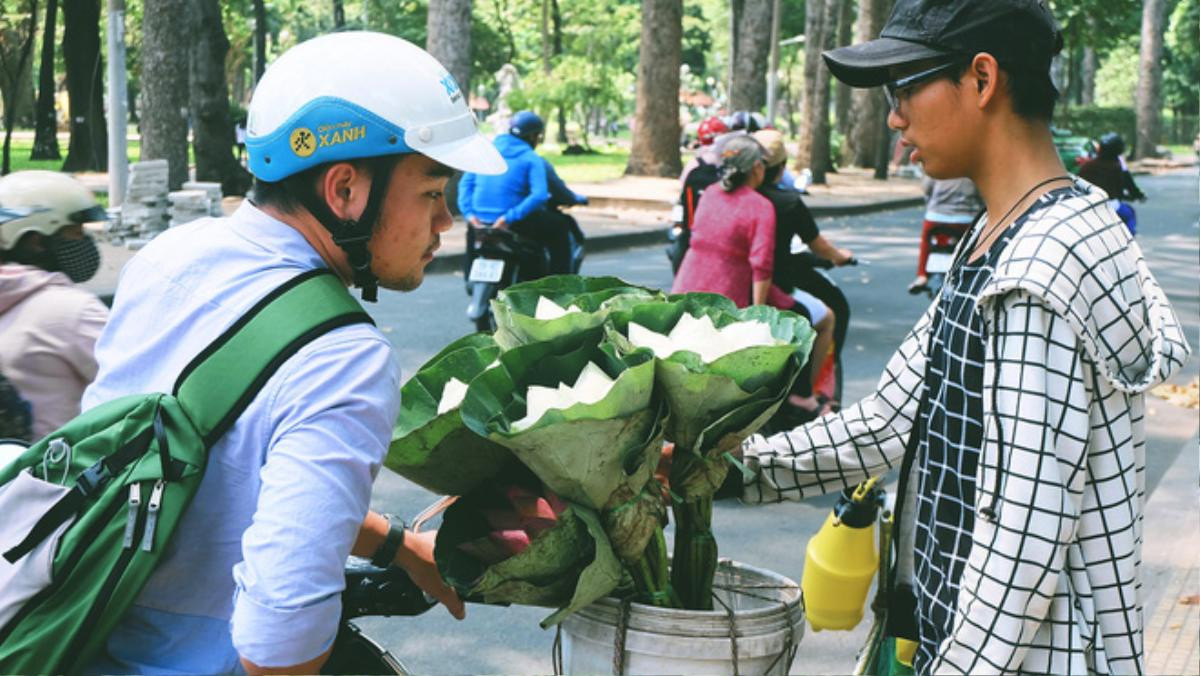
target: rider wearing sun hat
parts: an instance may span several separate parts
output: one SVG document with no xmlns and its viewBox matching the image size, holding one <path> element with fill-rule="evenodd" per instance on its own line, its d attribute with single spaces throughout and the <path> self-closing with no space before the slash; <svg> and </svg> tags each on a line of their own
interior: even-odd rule
<svg viewBox="0 0 1200 676">
<path fill-rule="evenodd" d="M 476 127 L 461 90 L 443 66 L 423 50 L 399 38 L 367 31 L 320 36 L 290 49 L 273 63 L 257 86 L 248 112 L 247 149 L 256 184 L 253 195 L 228 218 L 203 219 L 168 230 L 140 251 L 123 269 L 110 322 L 95 348 L 100 372 L 82 401 L 85 410 L 131 393 L 168 391 L 188 363 L 250 309 L 285 282 L 317 269 L 329 269 L 373 301 L 377 287 L 404 290 L 417 286 L 442 234 L 452 226 L 443 191 L 454 170 L 498 173 L 505 164 Z M 352 553 L 403 567 L 416 582 L 461 618 L 462 602 L 442 583 L 432 559 L 433 536 L 413 533 L 368 509 L 372 483 L 386 453 L 399 407 L 400 370 L 390 341 L 374 325 L 358 323 L 327 331 L 283 363 L 210 452 L 203 481 L 154 573 L 88 670 L 99 673 L 222 673 L 277 668 L 283 673 L 315 673 L 326 659 L 338 627 L 346 557 Z"/>
</svg>

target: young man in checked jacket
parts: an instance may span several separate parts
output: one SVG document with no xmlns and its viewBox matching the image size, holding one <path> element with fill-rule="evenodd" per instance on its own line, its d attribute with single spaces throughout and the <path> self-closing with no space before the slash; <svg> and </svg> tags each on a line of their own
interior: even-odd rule
<svg viewBox="0 0 1200 676">
<path fill-rule="evenodd" d="M 899 466 L 895 584 L 889 592 L 889 632 L 917 642 L 916 673 L 1140 673 L 1144 671 L 1140 566 L 1143 535 L 1145 390 L 1180 367 L 1190 352 L 1174 312 L 1103 191 L 1067 174 L 1052 144 L 1049 121 L 1057 95 L 1048 75 L 1050 61 L 1063 42 L 1046 6 L 1035 0 L 899 0 L 879 39 L 824 54 L 833 75 L 854 87 L 882 86 L 891 107 L 888 120 L 933 178 L 969 177 L 978 185 L 987 207 L 964 240 L 942 292 L 890 360 L 875 393 L 844 411 L 771 438 L 751 437 L 742 450 L 756 477 L 745 489 L 746 500 L 801 499 L 841 489 Z"/>
</svg>

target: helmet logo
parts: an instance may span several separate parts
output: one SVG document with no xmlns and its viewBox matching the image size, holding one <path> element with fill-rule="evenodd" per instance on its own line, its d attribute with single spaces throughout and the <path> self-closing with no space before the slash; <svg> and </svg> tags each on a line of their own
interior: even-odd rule
<svg viewBox="0 0 1200 676">
<path fill-rule="evenodd" d="M 452 103 L 456 101 L 462 97 L 461 91 L 452 75 L 447 74 L 445 77 L 441 78 L 440 83 L 444 88 L 446 93 L 450 98 Z"/>
<path fill-rule="evenodd" d="M 366 125 L 352 127 L 350 122 L 345 121 L 334 124 L 322 125 L 318 127 L 319 143 L 318 148 L 323 148 L 361 140 L 365 138 L 367 129 Z"/>
<path fill-rule="evenodd" d="M 300 127 L 292 131 L 290 138 L 290 144 L 291 148 L 296 155 L 303 158 L 311 156 L 315 151 L 317 147 L 316 138 L 310 130 L 306 128 Z"/>
</svg>

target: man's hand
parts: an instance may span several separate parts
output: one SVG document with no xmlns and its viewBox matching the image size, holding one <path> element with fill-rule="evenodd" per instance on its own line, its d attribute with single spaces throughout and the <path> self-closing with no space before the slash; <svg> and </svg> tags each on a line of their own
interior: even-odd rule
<svg viewBox="0 0 1200 676">
<path fill-rule="evenodd" d="M 849 263 L 854 258 L 852 253 L 849 249 L 837 248 L 838 258 L 835 262 L 836 265 L 843 266 Z"/>
<path fill-rule="evenodd" d="M 478 217 L 474 215 L 467 216 L 467 220 L 470 224 L 472 226 L 476 228 L 481 228 L 482 224 Z"/>
<path fill-rule="evenodd" d="M 433 555 L 436 532 L 417 532 L 407 531 L 401 548 L 394 561 L 405 570 L 415 584 L 443 605 L 457 619 L 462 620 L 465 616 L 464 604 L 453 589 L 446 585 L 439 574 Z"/>
<path fill-rule="evenodd" d="M 502 230 L 507 228 L 507 223 L 504 217 L 500 216 L 493 224 L 492 227 L 495 229 Z"/>
</svg>

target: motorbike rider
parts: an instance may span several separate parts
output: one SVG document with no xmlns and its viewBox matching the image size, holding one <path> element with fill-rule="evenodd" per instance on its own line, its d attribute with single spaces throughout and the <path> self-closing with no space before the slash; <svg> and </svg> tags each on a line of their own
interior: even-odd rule
<svg viewBox="0 0 1200 676">
<path fill-rule="evenodd" d="M 938 179 L 925 176 L 921 182 L 926 199 L 926 209 L 923 222 L 917 269 L 917 275 L 908 287 L 908 293 L 915 295 L 926 290 L 928 283 L 926 268 L 929 252 L 929 239 L 933 228 L 942 227 L 957 230 L 961 235 L 967 232 L 983 207 L 983 203 L 973 182 L 968 178 Z"/>
<path fill-rule="evenodd" d="M 544 138 L 545 126 L 543 120 L 533 111 L 520 111 L 511 119 L 508 133 L 498 135 L 493 143 L 508 164 L 508 170 L 501 175 L 489 176 L 466 172 L 458 185 L 458 208 L 473 228 L 482 228 L 487 224 L 500 229 L 509 228 L 515 233 L 544 245 L 549 253 L 549 270 L 552 274 L 569 270 L 570 248 L 569 234 L 560 220 L 553 217 L 544 208 L 551 199 L 545 161 L 534 151 Z"/>
<path fill-rule="evenodd" d="M 75 179 L 59 172 L 34 170 L 11 173 L 0 180 L 0 369 L 32 408 L 32 439 L 43 437 L 79 414 L 81 394 L 96 374 L 97 365 L 92 350 L 108 318 L 108 310 L 95 295 L 74 285 L 92 278 L 100 264 L 100 253 L 94 240 L 84 232 L 82 223 L 108 218 L 89 189 Z"/>
<path fill-rule="evenodd" d="M 719 145 L 714 142 L 721 136 L 730 132 L 729 128 L 719 116 L 711 116 L 700 123 L 697 130 L 697 138 L 699 145 L 696 153 L 685 166 L 680 176 L 681 187 L 686 188 L 688 178 L 692 171 L 703 166 L 717 167 L 720 163 Z"/>
<path fill-rule="evenodd" d="M 248 165 L 256 180 L 252 196 L 227 218 L 204 218 L 163 232 L 124 266 L 110 322 L 97 344 L 98 375 L 82 401 L 85 410 L 132 393 L 168 391 L 188 363 L 249 310 L 286 282 L 313 271 L 329 270 L 373 301 L 379 286 L 399 291 L 416 288 L 452 220 L 445 201 L 446 183 L 456 170 L 500 173 L 505 163 L 478 129 L 462 92 L 444 67 L 424 50 L 393 35 L 358 31 L 327 34 L 301 43 L 275 59 L 256 86 L 249 108 L 247 138 Z M 356 323 L 323 333 L 280 367 L 210 451 L 203 481 L 147 584 L 114 629 L 88 673 L 315 673 L 327 658 L 338 627 L 348 553 L 402 567 L 417 584 L 461 618 L 463 604 L 442 581 L 432 558 L 434 534 L 410 532 L 402 523 L 369 510 L 372 484 L 387 450 L 398 411 L 401 374 L 391 341 L 371 323 Z"/>
<path fill-rule="evenodd" d="M 830 349 L 835 346 L 839 353 L 845 342 L 849 319 L 849 305 L 841 291 L 815 269 L 807 257 L 792 255 L 791 250 L 792 239 L 798 237 L 817 256 L 839 266 L 853 261 L 853 252 L 836 246 L 821 234 L 811 214 L 797 191 L 781 187 L 779 182 L 787 162 L 787 153 L 782 134 L 778 130 L 767 129 L 754 132 L 753 137 L 764 147 L 766 167 L 765 176 L 758 192 L 770 201 L 775 210 L 776 219 L 774 280 L 775 286 L 797 299 L 803 306 L 817 334 L 809 360 L 797 381 L 797 391 L 789 397 L 789 404 L 809 418 L 838 409 L 839 403 L 834 401 L 819 401 L 813 391 L 813 382 Z"/>
<path fill-rule="evenodd" d="M 1078 175 L 1106 192 L 1110 199 L 1110 205 L 1126 224 L 1132 234 L 1136 235 L 1136 213 L 1129 200 L 1145 201 L 1146 197 L 1136 184 L 1124 160 L 1125 142 L 1119 134 L 1111 131 L 1100 138 L 1097 156 L 1085 162 L 1078 171 Z"/>
</svg>

